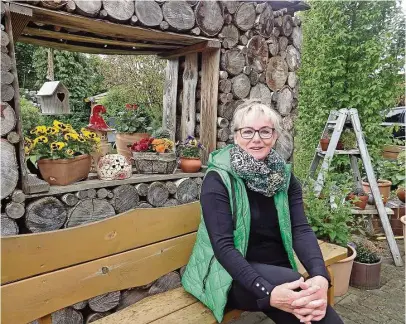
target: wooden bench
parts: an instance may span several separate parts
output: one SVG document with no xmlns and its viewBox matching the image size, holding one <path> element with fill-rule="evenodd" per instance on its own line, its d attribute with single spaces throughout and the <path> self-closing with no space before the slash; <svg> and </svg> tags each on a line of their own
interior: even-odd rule
<svg viewBox="0 0 406 324">
<path fill-rule="evenodd" d="M 193 247 L 200 218 L 200 204 L 196 202 L 189 204 L 166 208 L 136 209 L 99 222 L 57 231 L 2 238 L 1 291 L 1 322 L 5 324 L 28 323 L 38 318 L 40 324 L 51 323 L 51 313 L 78 302 L 109 292 L 145 285 L 170 272 L 180 268 L 187 263 Z M 217 323 L 209 310 L 180 287 L 161 294 L 148 297 L 122 310 L 96 321 L 100 324 L 124 323 L 166 323 Z M 331 265 L 346 256 L 346 249 L 333 245 L 320 242 L 326 265 Z M 224 323 L 239 316 L 241 311 L 233 310 L 226 313 Z M 330 304 L 333 302 L 333 293 L 329 293 Z"/>
</svg>

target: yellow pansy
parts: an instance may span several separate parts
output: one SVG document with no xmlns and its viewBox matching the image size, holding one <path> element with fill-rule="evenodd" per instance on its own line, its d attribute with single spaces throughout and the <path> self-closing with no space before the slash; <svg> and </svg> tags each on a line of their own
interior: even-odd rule
<svg viewBox="0 0 406 324">
<path fill-rule="evenodd" d="M 100 137 L 95 137 L 94 139 L 93 137 L 93 141 L 97 144 L 99 144 L 101 141 Z"/>
<path fill-rule="evenodd" d="M 189 145 L 193 146 L 197 146 L 197 140 L 195 139 L 193 139 L 189 141 Z"/>
<path fill-rule="evenodd" d="M 67 129 L 67 126 L 61 122 L 56 120 L 54 120 L 53 123 L 54 127 L 56 127 L 61 130 L 64 131 L 68 130 Z"/>
<path fill-rule="evenodd" d="M 83 135 L 84 134 L 80 134 L 78 138 L 78 141 L 84 143 L 82 142 L 86 142 L 86 140 Z"/>
<path fill-rule="evenodd" d="M 75 153 L 74 152 L 72 149 L 67 149 L 66 151 L 66 155 L 67 154 L 71 156 Z"/>
<path fill-rule="evenodd" d="M 43 126 L 37 126 L 32 130 L 29 132 L 32 134 L 38 135 L 42 135 L 46 134 L 47 128 L 48 127 L 41 125 Z"/>
<path fill-rule="evenodd" d="M 51 150 L 60 150 L 67 145 L 65 144 L 67 143 L 61 142 L 54 142 L 50 144 Z"/>
<path fill-rule="evenodd" d="M 39 143 L 48 143 L 48 137 L 44 136 L 40 136 L 34 139 L 34 145 L 35 145 Z"/>
<path fill-rule="evenodd" d="M 32 144 L 32 140 L 30 138 L 26 137 L 24 137 L 24 140 L 25 144 Z"/>
<path fill-rule="evenodd" d="M 26 155 L 30 154 L 31 150 L 31 147 L 27 146 L 24 147 L 25 154 L 28 154 Z"/>
<path fill-rule="evenodd" d="M 79 139 L 79 135 L 74 133 L 67 133 L 64 135 L 64 139 L 68 141 L 69 140 L 77 140 Z"/>
<path fill-rule="evenodd" d="M 56 127 L 48 127 L 46 131 L 47 134 L 54 135 L 58 133 L 59 131 L 60 130 Z"/>
</svg>

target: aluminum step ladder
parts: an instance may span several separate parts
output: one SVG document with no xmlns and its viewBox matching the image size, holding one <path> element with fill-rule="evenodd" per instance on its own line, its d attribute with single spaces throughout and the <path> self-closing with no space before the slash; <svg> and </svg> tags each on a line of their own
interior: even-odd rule
<svg viewBox="0 0 406 324">
<path fill-rule="evenodd" d="M 371 161 L 363 134 L 357 109 L 341 109 L 338 111 L 331 111 L 328 119 L 323 131 L 323 134 L 332 128 L 333 130 L 327 151 L 323 151 L 319 143 L 310 167 L 310 177 L 313 178 L 320 162 L 323 161 L 314 186 L 314 192 L 318 197 L 321 193 L 324 183 L 324 175 L 328 172 L 330 163 L 334 155 L 348 155 L 350 159 L 350 163 L 353 174 L 354 181 L 357 188 L 362 188 L 362 184 L 360 172 L 358 166 L 358 159 L 359 157 L 362 161 L 376 206 L 379 215 L 381 220 L 394 262 L 396 266 L 402 266 L 403 264 L 398 247 L 396 243 L 390 223 L 379 191 L 376 178 L 373 170 Z M 350 124 L 356 136 L 358 149 L 346 150 L 336 150 L 337 144 L 344 129 L 345 124 Z"/>
</svg>

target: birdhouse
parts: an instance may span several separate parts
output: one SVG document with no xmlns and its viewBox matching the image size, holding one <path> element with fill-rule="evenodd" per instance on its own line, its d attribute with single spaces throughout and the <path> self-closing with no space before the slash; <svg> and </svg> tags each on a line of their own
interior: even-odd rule
<svg viewBox="0 0 406 324">
<path fill-rule="evenodd" d="M 41 105 L 42 114 L 49 115 L 70 114 L 69 99 L 69 92 L 67 88 L 59 81 L 51 81 L 49 82 L 45 82 L 37 94 L 38 103 Z"/>
</svg>

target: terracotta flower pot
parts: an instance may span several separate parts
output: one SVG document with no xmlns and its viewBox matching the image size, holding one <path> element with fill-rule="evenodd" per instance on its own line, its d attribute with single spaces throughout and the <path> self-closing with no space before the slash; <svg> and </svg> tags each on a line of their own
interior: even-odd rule
<svg viewBox="0 0 406 324">
<path fill-rule="evenodd" d="M 350 285 L 357 288 L 366 289 L 370 290 L 371 289 L 377 289 L 380 287 L 381 271 L 381 259 L 379 262 L 371 264 L 363 263 L 354 260 L 353 268 L 352 268 Z"/>
<path fill-rule="evenodd" d="M 347 198 L 354 206 L 359 208 L 362 210 L 364 210 L 367 204 L 368 200 L 368 195 L 362 196 L 358 196 L 354 194 L 349 194 Z M 354 200 L 358 200 L 359 201 L 354 201 Z"/>
<path fill-rule="evenodd" d="M 377 182 L 378 182 L 378 186 L 380 193 L 383 198 L 383 201 L 385 205 L 390 196 L 391 187 L 392 183 L 391 181 L 387 180 L 378 179 Z M 365 193 L 367 193 L 371 192 L 370 186 L 368 182 L 362 181 L 363 189 Z"/>
<path fill-rule="evenodd" d="M 43 178 L 46 181 L 51 185 L 58 185 L 63 186 L 68 185 L 80 180 L 87 178 L 90 171 L 91 165 L 91 156 L 87 154 L 75 157 L 71 159 L 42 159 L 38 161 L 38 167 Z"/>
<path fill-rule="evenodd" d="M 331 139 L 321 139 L 320 142 L 320 144 L 322 151 L 327 151 L 330 140 Z"/>
<path fill-rule="evenodd" d="M 397 195 L 400 201 L 401 200 L 403 202 L 405 202 L 405 197 L 406 189 L 403 187 L 399 187 L 396 192 Z"/>
<path fill-rule="evenodd" d="M 180 158 L 180 167 L 183 172 L 188 173 L 194 173 L 199 171 L 202 165 L 202 163 L 200 159 L 194 158 L 187 158 L 184 157 Z"/>
<path fill-rule="evenodd" d="M 348 257 L 330 266 L 334 274 L 334 281 L 335 285 L 334 294 L 337 298 L 338 297 L 343 295 L 348 292 L 351 273 L 355 257 L 356 257 L 356 250 L 352 247 L 348 245 Z"/>
<path fill-rule="evenodd" d="M 344 146 L 342 142 L 340 141 L 339 140 L 336 146 L 336 149 L 339 150 L 344 150 Z"/>
<path fill-rule="evenodd" d="M 131 145 L 135 142 L 137 142 L 143 138 L 148 138 L 150 134 L 146 133 L 117 133 L 116 136 L 116 141 L 117 153 L 118 153 L 126 157 L 130 160 L 132 156 L 131 149 L 127 145 Z"/>
</svg>

